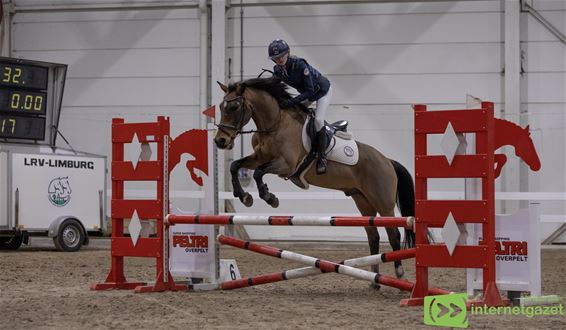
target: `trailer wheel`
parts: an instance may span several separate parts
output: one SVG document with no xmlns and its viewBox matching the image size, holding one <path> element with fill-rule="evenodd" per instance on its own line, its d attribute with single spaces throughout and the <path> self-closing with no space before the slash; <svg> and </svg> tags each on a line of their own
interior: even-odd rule
<svg viewBox="0 0 566 330">
<path fill-rule="evenodd" d="M 17 250 L 21 245 L 23 241 L 23 236 L 21 235 L 14 235 L 16 236 L 8 237 L 0 237 L 0 249 L 3 250 Z"/>
<path fill-rule="evenodd" d="M 82 229 L 81 225 L 75 220 L 65 220 L 59 228 L 57 236 L 53 238 L 54 243 L 57 249 L 68 252 L 75 252 L 79 250 L 82 246 L 85 239 L 85 234 Z"/>
</svg>

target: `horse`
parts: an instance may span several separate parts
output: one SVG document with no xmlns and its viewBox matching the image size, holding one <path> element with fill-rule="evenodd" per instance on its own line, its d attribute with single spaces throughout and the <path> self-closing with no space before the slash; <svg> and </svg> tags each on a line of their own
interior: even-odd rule
<svg viewBox="0 0 566 330">
<path fill-rule="evenodd" d="M 54 196 L 58 199 L 62 199 L 65 198 L 71 194 L 72 192 L 68 179 L 68 177 L 60 177 L 53 181 Z"/>
<path fill-rule="evenodd" d="M 254 170 L 253 177 L 257 185 L 260 198 L 273 207 L 278 207 L 279 202 L 276 196 L 270 192 L 263 180 L 265 174 L 274 174 L 286 179 L 292 175 L 307 153 L 302 142 L 302 132 L 307 116 L 300 106 L 283 109 L 280 105 L 283 101 L 291 98 L 286 86 L 278 77 L 248 79 L 228 86 L 217 82 L 225 94 L 219 108 L 221 116 L 214 142 L 219 149 L 231 149 L 237 135 L 242 134 L 244 126 L 251 120 L 255 123 L 256 129 L 252 137 L 253 153 L 231 163 L 230 170 L 233 193 L 245 206 L 250 207 L 253 203 L 253 196 L 243 190 L 238 178 L 238 169 L 245 168 Z M 345 165 L 329 160 L 326 174 L 316 175 L 314 165 L 309 168 L 304 176 L 307 182 L 315 186 L 342 191 L 353 199 L 362 216 L 395 216 L 394 209 L 397 204 L 402 216 L 414 216 L 415 212 L 413 179 L 407 169 L 399 163 L 388 158 L 371 146 L 356 141 L 359 152 L 359 159 L 356 165 Z M 379 254 L 380 235 L 376 227 L 365 227 L 371 255 Z M 386 228 L 390 244 L 393 250 L 399 250 L 401 246 L 401 236 L 398 228 Z M 414 247 L 414 231 L 405 229 L 405 247 Z M 395 273 L 398 278 L 403 277 L 404 272 L 401 261 L 395 261 Z M 378 273 L 379 269 L 377 265 L 372 265 L 372 271 Z"/>
</svg>

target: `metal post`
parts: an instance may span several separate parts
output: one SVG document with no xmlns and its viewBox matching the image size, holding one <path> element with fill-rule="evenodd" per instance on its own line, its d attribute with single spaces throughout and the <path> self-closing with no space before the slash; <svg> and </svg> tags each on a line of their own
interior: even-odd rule
<svg viewBox="0 0 566 330">
<path fill-rule="evenodd" d="M 504 96 L 503 117 L 514 122 L 519 122 L 521 114 L 521 88 L 520 90 L 521 66 L 520 31 L 520 14 L 521 4 L 519 0 L 505 0 L 504 29 L 505 58 L 504 69 L 505 74 L 504 81 Z M 515 157 L 509 157 L 505 171 L 501 173 L 502 191 L 519 191 L 520 183 L 526 179 L 522 175 L 518 181 L 519 174 L 519 160 Z M 518 208 L 518 203 L 514 201 L 504 201 L 502 204 L 502 213 L 514 213 Z M 512 152 L 510 149 L 506 152 Z"/>
</svg>

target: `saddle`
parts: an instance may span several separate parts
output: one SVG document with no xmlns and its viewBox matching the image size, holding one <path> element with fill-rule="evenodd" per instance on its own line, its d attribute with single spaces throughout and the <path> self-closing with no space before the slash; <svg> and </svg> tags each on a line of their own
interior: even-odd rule
<svg viewBox="0 0 566 330">
<path fill-rule="evenodd" d="M 306 186 L 302 177 L 306 171 L 312 164 L 316 157 L 315 156 L 314 148 L 311 148 L 309 153 L 303 160 L 292 175 L 287 178 L 287 179 L 292 181 L 294 184 L 303 189 L 309 188 Z M 340 120 L 331 124 L 325 121 L 324 129 L 327 136 L 327 143 L 325 147 L 326 153 L 328 153 L 328 148 L 334 140 L 333 138 L 338 132 L 347 133 L 348 122 L 344 120 Z M 314 113 L 313 109 L 309 109 L 307 120 L 307 124 L 306 131 L 311 141 L 313 141 L 317 132 L 315 126 Z"/>
</svg>

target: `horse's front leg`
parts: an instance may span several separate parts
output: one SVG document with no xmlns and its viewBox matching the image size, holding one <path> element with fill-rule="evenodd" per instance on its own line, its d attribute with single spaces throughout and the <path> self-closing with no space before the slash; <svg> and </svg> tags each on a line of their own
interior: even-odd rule
<svg viewBox="0 0 566 330">
<path fill-rule="evenodd" d="M 273 193 L 269 192 L 268 186 L 263 181 L 263 176 L 268 173 L 273 173 L 272 168 L 273 163 L 272 162 L 266 163 L 259 166 L 255 169 L 253 176 L 257 186 L 260 198 L 267 202 L 271 206 L 276 209 L 279 205 L 279 201 L 277 197 Z"/>
<path fill-rule="evenodd" d="M 253 197 L 249 193 L 244 191 L 239 180 L 238 176 L 238 172 L 240 168 L 244 167 L 243 165 L 248 157 L 243 158 L 239 159 L 232 162 L 230 167 L 231 179 L 233 190 L 233 196 L 238 198 L 246 207 L 251 207 L 253 204 Z"/>
<path fill-rule="evenodd" d="M 253 197 L 249 193 L 244 191 L 242 187 L 238 177 L 238 173 L 239 169 L 244 168 L 255 170 L 258 166 L 264 162 L 260 160 L 256 153 L 245 157 L 232 162 L 230 168 L 231 178 L 233 189 L 233 195 L 238 198 L 246 207 L 251 207 L 253 204 Z"/>
</svg>

